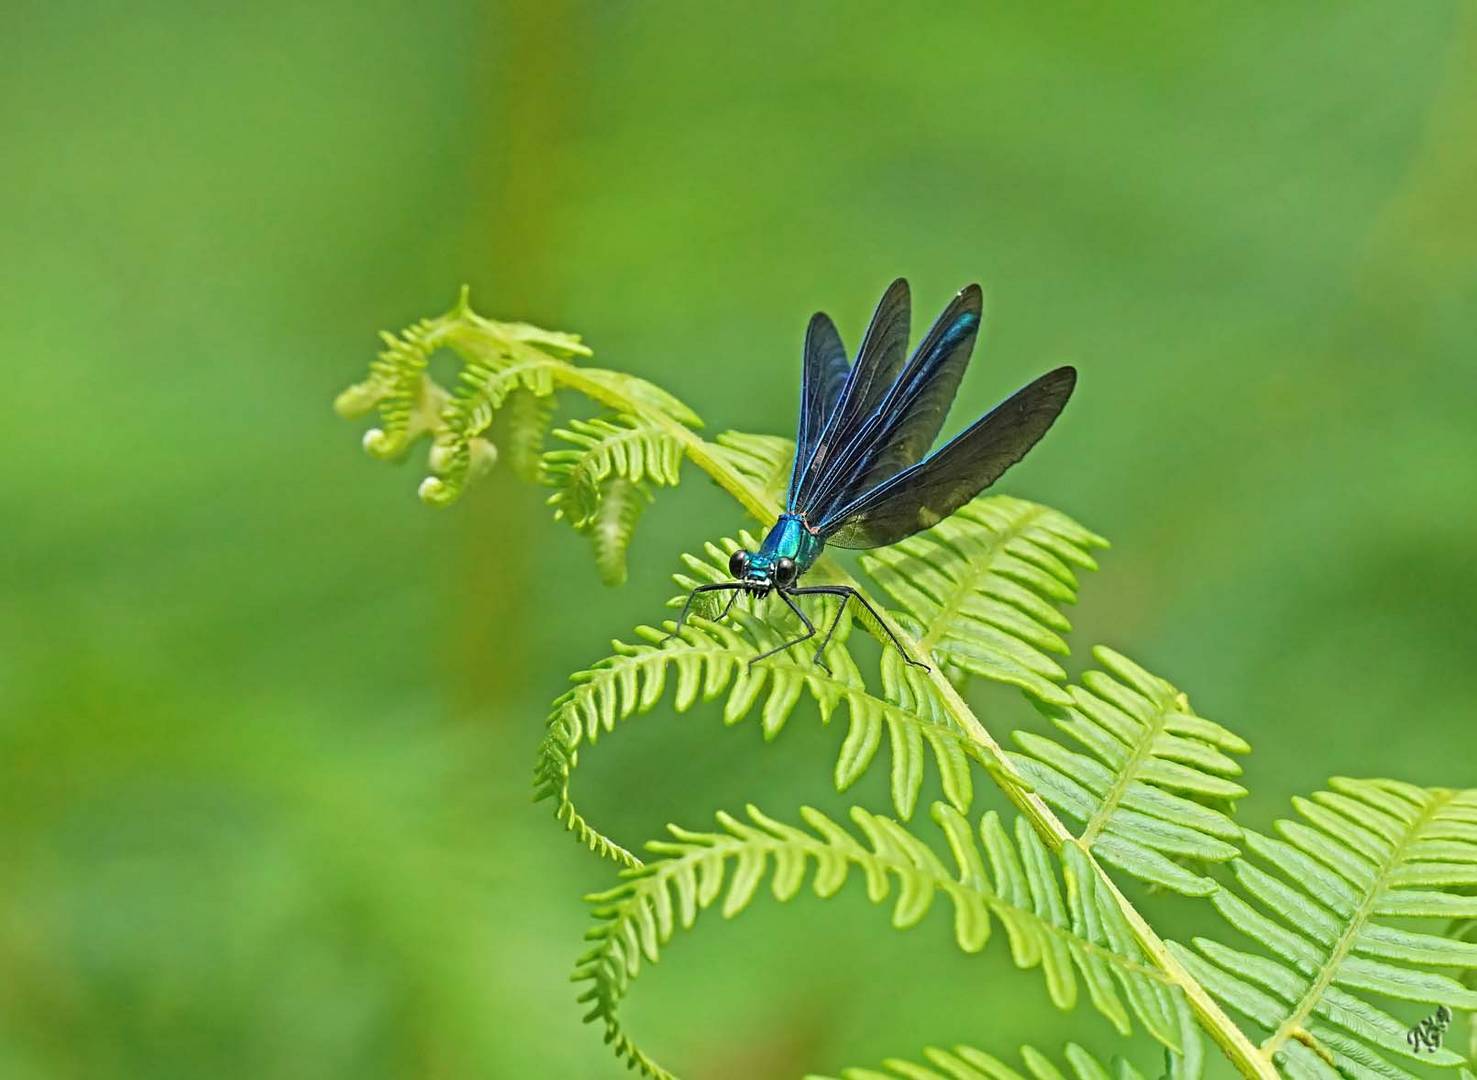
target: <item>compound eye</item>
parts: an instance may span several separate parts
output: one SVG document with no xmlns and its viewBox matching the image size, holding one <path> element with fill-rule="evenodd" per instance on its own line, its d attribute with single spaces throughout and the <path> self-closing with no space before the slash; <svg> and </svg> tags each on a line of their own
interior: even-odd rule
<svg viewBox="0 0 1477 1080">
<path fill-rule="evenodd" d="M 786 586 L 793 584 L 797 576 L 797 570 L 795 562 L 787 557 L 781 557 L 775 561 L 774 576 L 777 585 Z"/>
<path fill-rule="evenodd" d="M 750 553 L 741 549 L 733 552 L 730 558 L 729 567 L 731 575 L 735 578 L 740 578 L 744 577 L 748 568 L 750 559 Z"/>
</svg>

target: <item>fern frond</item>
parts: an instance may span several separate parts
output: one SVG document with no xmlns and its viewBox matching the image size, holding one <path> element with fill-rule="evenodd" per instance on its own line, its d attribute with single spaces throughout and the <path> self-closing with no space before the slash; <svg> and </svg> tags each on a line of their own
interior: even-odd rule
<svg viewBox="0 0 1477 1080">
<path fill-rule="evenodd" d="M 554 369 L 563 362 L 530 347 L 506 343 L 507 353 L 469 363 L 452 395 L 443 408 L 430 463 L 434 475 L 421 484 L 420 495 L 425 501 L 441 506 L 457 499 L 468 481 L 481 473 L 476 464 L 479 444 L 491 445 L 485 436 L 497 412 L 509 399 L 528 395 L 538 398 L 551 398 L 555 389 Z"/>
<path fill-rule="evenodd" d="M 683 452 L 681 446 L 668 432 L 638 417 L 622 414 L 614 417 L 571 421 L 568 427 L 554 430 L 553 435 L 568 446 L 543 454 L 542 481 L 556 489 L 547 502 L 555 509 L 555 519 L 566 519 L 577 529 L 583 528 L 597 513 L 604 485 L 616 476 L 638 486 L 648 482 L 666 486 L 678 483 Z"/>
<path fill-rule="evenodd" d="M 344 418 L 355 418 L 378 408 L 381 427 L 366 430 L 363 440 L 364 449 L 377 458 L 389 460 L 399 457 L 415 439 L 435 427 L 449 394 L 426 375 L 430 356 L 440 345 L 439 320 L 420 320 L 397 335 L 381 332 L 380 337 L 385 346 L 371 363 L 366 379 L 345 389 L 335 398 L 334 408 Z"/>
<path fill-rule="evenodd" d="M 1431 967 L 1465 968 L 1477 965 L 1477 945 L 1410 927 L 1411 920 L 1447 920 L 1477 915 L 1477 790 L 1425 789 L 1392 781 L 1336 778 L 1327 790 L 1293 803 L 1302 820 L 1278 821 L 1275 836 L 1244 832 L 1249 857 L 1231 862 L 1237 887 L 1219 887 L 1210 900 L 1231 925 L 1263 947 L 1252 953 L 1198 937 L 1194 949 L 1169 943 L 1181 963 L 1215 996 L 1268 1034 L 1259 1051 L 1292 1077 L 1407 1077 L 1409 1073 L 1389 1059 L 1404 1058 L 1440 1066 L 1456 1066 L 1463 1059 L 1448 1048 L 1418 1054 L 1405 1038 L 1413 1022 L 1443 1004 L 1453 1010 L 1477 1008 L 1477 992 Z M 1417 1015 L 1401 1021 L 1370 1000 L 1369 995 L 1418 1003 Z"/>
<path fill-rule="evenodd" d="M 498 411 L 509 405 L 513 413 L 509 436 L 515 447 L 514 461 L 524 475 L 547 426 L 555 390 L 570 388 L 610 409 L 672 432 L 686 432 L 701 424 L 697 416 L 673 395 L 633 375 L 576 365 L 573 358 L 593 355 L 577 336 L 483 318 L 472 311 L 465 288 L 456 306 L 447 314 L 415 323 L 399 335 L 382 334 L 386 347 L 371 364 L 367 379 L 341 392 L 334 404 L 339 414 L 352 418 L 378 408 L 381 425 L 365 433 L 364 448 L 378 458 L 399 458 L 418 437 L 431 435 L 430 472 L 418 488 L 422 500 L 442 507 L 458 499 L 468 482 L 495 461 L 496 451 L 485 435 Z M 428 373 L 429 358 L 440 348 L 450 348 L 463 364 L 452 389 L 441 386 Z"/>
<path fill-rule="evenodd" d="M 775 505 L 783 505 L 788 490 L 794 455 L 794 444 L 792 440 L 774 436 L 730 431 L 717 435 L 716 444 L 723 458 L 733 470 L 756 487 Z"/>
<path fill-rule="evenodd" d="M 572 678 L 576 685 L 555 702 L 541 746 L 535 781 L 536 796 L 556 800 L 556 816 L 590 849 L 627 866 L 636 865 L 635 857 L 592 827 L 573 807 L 568 790 L 580 747 L 634 714 L 650 710 L 674 684 L 674 707 L 680 712 L 723 695 L 722 721 L 731 726 L 757 711 L 765 739 L 778 736 L 803 696 L 815 701 L 821 722 L 828 723 L 838 706 L 845 704 L 849 725 L 833 774 L 837 790 L 847 790 L 874 763 L 886 737 L 891 759 L 891 792 L 896 811 L 904 820 L 912 815 L 921 789 L 927 760 L 931 755 L 947 800 L 962 812 L 970 808 L 974 786 L 968 759 L 977 753 L 966 737 L 949 723 L 926 678 L 885 652 L 880 667 L 881 691 L 870 689 L 846 645 L 843 627 L 826 654 L 829 671 L 813 663 L 809 649 L 793 649 L 750 667 L 750 658 L 794 636 L 794 630 L 773 626 L 736 608 L 730 624 L 691 619 L 677 640 L 658 646 L 665 633 L 650 627 L 638 628 L 641 644 L 613 643 L 614 655 Z"/>
<path fill-rule="evenodd" d="M 684 448 L 666 429 L 635 415 L 619 415 L 591 420 L 576 420 L 552 433 L 567 447 L 548 451 L 542 457 L 541 480 L 556 489 L 548 499 L 556 519 L 567 520 L 575 530 L 592 538 L 597 567 L 605 584 L 617 585 L 626 581 L 626 555 L 638 518 L 652 498 L 648 485 L 674 486 L 679 480 Z"/>
<path fill-rule="evenodd" d="M 1064 1049 L 1065 1068 L 1028 1044 L 1019 1048 L 1024 1071 L 1018 1070 L 990 1054 L 973 1046 L 961 1045 L 948 1050 L 930 1046 L 924 1052 L 925 1064 L 899 1059 L 886 1060 L 880 1069 L 850 1068 L 843 1070 L 839 1080 L 1029 1080 L 1069 1080 L 1146 1080 L 1145 1075 L 1121 1056 L 1106 1063 L 1076 1043 L 1067 1043 Z M 1203 1044 L 1189 1009 L 1180 1002 L 1177 1010 L 1183 1054 L 1166 1049 L 1164 1077 L 1168 1080 L 1198 1080 L 1203 1074 Z M 812 1073 L 806 1080 L 838 1080 Z"/>
<path fill-rule="evenodd" d="M 1241 829 L 1226 812 L 1247 790 L 1228 778 L 1240 774 L 1240 766 L 1228 755 L 1249 753 L 1249 745 L 1228 730 L 1193 713 L 1186 694 L 1107 647 L 1097 647 L 1093 654 L 1105 670 L 1087 672 L 1080 685 L 1069 689 L 1074 704 L 1067 708 L 1042 707 L 1059 729 L 1083 749 L 1076 752 L 1051 739 L 1027 731 L 1014 733 L 1022 752 L 1009 755 L 1047 803 L 1083 825 L 1077 837 L 1097 857 L 1146 881 L 1190 895 L 1206 895 L 1217 889 L 1214 880 L 1189 870 L 1177 860 L 1224 862 L 1238 855 Z"/>
<path fill-rule="evenodd" d="M 591 539 L 596 567 L 603 583 L 612 587 L 624 584 L 627 579 L 627 553 L 639 518 L 653 498 L 647 487 L 621 477 L 615 477 L 610 481 L 592 518 L 577 530 Z"/>
<path fill-rule="evenodd" d="M 492 444 L 484 437 L 498 410 L 507 402 L 527 395 L 541 399 L 551 398 L 570 357 L 592 355 L 576 336 L 548 331 L 522 323 L 497 323 L 471 313 L 465 289 L 458 307 L 446 318 L 444 339 L 466 362 L 438 420 L 430 463 L 433 474 L 419 487 L 422 499 L 434 505 L 446 505 L 458 499 L 466 484 L 490 464 L 486 450 Z M 530 432 L 522 431 L 519 437 L 527 439 Z"/>
<path fill-rule="evenodd" d="M 883 668 L 884 690 L 870 695 L 923 719 L 941 720 L 920 731 L 921 740 L 959 738 L 947 757 L 935 750 L 941 768 L 959 766 L 954 782 L 945 771 L 945 791 L 956 804 L 969 776 L 965 754 L 979 758 L 1010 800 L 1052 848 L 1061 847 L 1078 890 L 1103 897 L 1132 937 L 1189 1002 L 1210 1033 L 1243 1072 L 1270 1078 L 1273 1072 L 1241 1031 L 1165 948 L 1164 943 L 1031 786 L 961 696 L 955 682 L 966 671 L 1023 687 L 1040 701 L 1071 707 L 1060 668 L 1048 654 L 1059 651 L 1067 624 L 1053 605 L 1075 598 L 1075 570 L 1093 565 L 1089 550 L 1102 542 L 1068 520 L 1041 508 L 995 497 L 978 501 L 927 536 L 868 558 L 878 578 L 907 610 L 903 647 L 916 658 L 933 657 L 927 677 L 892 700 Z M 789 448 L 784 440 L 730 434 L 710 443 L 698 436 L 699 419 L 677 399 L 641 379 L 572 362 L 590 352 L 574 337 L 481 318 L 470 310 L 465 290 L 456 308 L 390 339 L 365 382 L 341 394 L 336 404 L 346 416 L 380 408 L 383 427 L 365 436 L 372 453 L 399 455 L 418 437 L 430 436 L 433 473 L 420 487 L 423 500 L 443 505 L 457 498 L 469 478 L 497 456 L 486 434 L 494 412 L 537 400 L 546 419 L 554 392 L 572 390 L 614 414 L 632 416 L 671 437 L 688 459 L 766 526 L 776 515 Z M 634 865 L 635 857 L 589 828 L 568 800 L 568 783 L 581 743 L 606 727 L 560 705 L 551 718 L 539 765 L 540 794 L 557 799 L 559 818 L 600 853 Z M 722 688 L 731 709 L 740 687 L 765 698 L 764 716 L 787 715 L 796 698 L 808 692 L 809 669 L 786 674 L 788 706 L 775 706 L 781 695 L 729 672 Z M 639 710 L 628 703 L 660 691 L 665 675 L 646 676 L 629 669 L 613 694 L 620 717 Z M 894 799 L 901 814 L 917 800 L 917 765 L 923 753 L 894 754 Z M 454 399 L 428 375 L 428 358 L 441 347 L 449 347 L 464 364 Z M 608 507 L 606 556 L 624 549 L 635 510 L 625 503 Z M 679 689 L 710 677 L 714 664 L 673 667 Z M 841 584 L 859 585 L 838 563 L 824 558 L 813 573 Z M 774 629 L 741 614 L 737 634 L 773 641 Z M 854 740 L 864 762 L 882 740 L 866 732 Z M 529 447 L 541 441 L 544 422 L 527 425 Z M 646 644 L 616 648 L 652 651 L 653 631 L 645 630 Z M 1039 511 L 1039 520 L 1022 520 L 1014 511 Z M 917 564 L 897 570 L 897 559 L 912 555 Z M 721 636 L 713 651 L 735 651 Z M 688 639 L 665 652 L 694 647 Z M 746 640 L 743 661 L 755 650 Z M 917 678 L 904 670 L 896 680 Z M 696 633 L 717 633 L 705 624 Z"/>
<path fill-rule="evenodd" d="M 932 528 L 898 544 L 864 555 L 860 561 L 867 574 L 926 629 L 918 648 L 937 662 L 992 680 L 1017 686 L 1042 702 L 1066 707 L 1073 702 L 1060 685 L 1067 672 L 1049 654 L 1069 651 L 1061 635 L 1071 628 L 1058 606 L 1076 601 L 1077 569 L 1096 569 L 1090 551 L 1107 542 L 1053 509 L 1005 496 L 982 496 Z"/>
<path fill-rule="evenodd" d="M 678 482 L 683 449 L 668 432 L 636 416 L 618 415 L 613 417 L 571 421 L 570 425 L 553 433 L 570 448 L 551 450 L 543 456 L 543 481 L 558 489 L 549 499 L 557 518 L 566 518 L 578 529 L 594 516 L 603 484 L 617 476 L 636 484 L 674 485 Z"/>
<path fill-rule="evenodd" d="M 1064 852 L 1064 885 L 1055 872 L 1057 861 L 1025 821 L 1017 819 L 1013 840 L 993 811 L 981 820 L 978 840 L 963 815 L 947 804 L 936 802 L 932 812 L 952 851 L 953 868 L 898 822 L 854 808 L 850 815 L 862 839 L 813 808 L 801 810 L 807 829 L 780 822 L 749 806 L 747 822 L 720 813 L 721 832 L 696 833 L 671 826 L 673 839 L 647 845 L 657 859 L 625 873 L 617 887 L 591 897 L 596 923 L 586 934 L 595 943 L 578 963 L 574 980 L 588 984 L 579 1000 L 592 1006 L 585 1020 L 603 1022 L 607 1041 L 630 1066 L 657 1078 L 671 1075 L 633 1042 L 620 1023 L 619 1007 L 644 960 L 655 963 L 678 927 L 691 928 L 700 912 L 719 902 L 726 918 L 746 909 L 768 874 L 773 895 L 782 902 L 795 897 L 813 870 L 812 888 L 821 899 L 835 895 L 854 868 L 861 870 L 872 903 L 887 901 L 896 883 L 891 923 L 899 929 L 917 925 L 940 895 L 953 905 L 955 941 L 967 953 L 983 949 L 997 924 L 1004 928 L 1014 962 L 1021 969 L 1040 968 L 1054 1004 L 1071 1009 L 1085 985 L 1089 1001 L 1123 1033 L 1131 1031 L 1131 1015 L 1165 1045 L 1179 1048 L 1182 1000 L 1140 950 L 1115 903 L 1096 889 L 1096 877 L 1079 848 Z"/>
<path fill-rule="evenodd" d="M 679 399 L 655 384 L 627 373 L 611 370 L 582 367 L 578 369 L 578 378 L 570 378 L 570 385 L 594 399 L 617 411 L 667 417 L 688 428 L 702 428 L 701 418 Z"/>
<path fill-rule="evenodd" d="M 1070 1076 L 1080 1080 L 1146 1080 L 1146 1076 L 1123 1058 L 1115 1058 L 1111 1068 L 1077 1044 L 1068 1043 L 1065 1048 L 1066 1068 L 1060 1066 L 1030 1045 L 1021 1046 L 1022 1071 L 975 1047 L 964 1045 L 946 1049 L 930 1047 L 924 1051 L 925 1064 L 894 1058 L 883 1062 L 880 1069 L 850 1068 L 843 1070 L 839 1080 L 1029 1080 L 1066 1080 Z M 837 1080 L 813 1074 L 805 1080 Z"/>
<path fill-rule="evenodd" d="M 540 395 L 529 391 L 517 391 L 510 395 L 504 406 L 507 423 L 504 436 L 508 459 L 516 474 L 525 482 L 534 483 L 541 479 L 544 444 L 556 406 L 555 394 Z"/>
</svg>

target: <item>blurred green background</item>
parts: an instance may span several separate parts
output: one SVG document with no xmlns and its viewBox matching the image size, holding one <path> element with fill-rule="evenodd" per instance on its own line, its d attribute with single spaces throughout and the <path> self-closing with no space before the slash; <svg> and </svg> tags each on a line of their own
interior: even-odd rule
<svg viewBox="0 0 1477 1080">
<path fill-rule="evenodd" d="M 7 5 L 0 82 L 0 347 L 7 389 L 0 487 L 0 1075 L 7 1077 L 602 1077 L 620 1075 L 566 982 L 586 922 L 580 895 L 611 880 L 528 796 L 546 704 L 634 624 L 659 618 L 678 554 L 743 522 L 700 476 L 661 498 L 637 534 L 630 585 L 603 590 L 581 539 L 548 519 L 540 494 L 499 471 L 446 513 L 414 499 L 423 460 L 396 470 L 372 463 L 328 405 L 377 349 L 373 332 L 447 309 L 464 280 L 485 313 L 583 333 L 601 362 L 655 379 L 721 429 L 791 433 L 804 321 L 824 307 L 853 344 L 886 281 L 910 276 L 921 325 L 966 281 L 984 282 L 990 322 L 951 428 L 1051 364 L 1077 363 L 1083 379 L 1065 422 L 1001 489 L 1057 505 L 1116 542 L 1085 586 L 1073 642 L 1112 644 L 1189 689 L 1199 709 L 1250 738 L 1248 820 L 1262 823 L 1336 772 L 1471 785 L 1477 601 L 1473 313 L 1477 292 L 1477 24 L 1471 4 L 1021 5 L 542 3 L 510 6 L 267 3 Z M 787 1077 L 966 1039 L 1003 1054 L 1019 1043 L 1118 1045 L 1092 1013 L 1053 1013 L 1038 977 L 1012 974 L 999 942 L 978 959 L 956 953 L 943 915 L 902 936 L 854 892 L 701 925 L 637 983 L 628 1011 L 632 1033 L 689 1077 Z M 840 799 L 827 779 L 843 730 L 799 713 L 774 747 L 702 709 L 677 719 L 664 707 L 589 753 L 575 785 L 592 818 L 628 844 L 750 801 L 787 817 L 801 804 L 887 806 L 880 775 Z M 977 692 L 997 731 L 1033 721 L 1013 697 Z M 1173 930 L 1195 913 L 1151 900 Z"/>
</svg>

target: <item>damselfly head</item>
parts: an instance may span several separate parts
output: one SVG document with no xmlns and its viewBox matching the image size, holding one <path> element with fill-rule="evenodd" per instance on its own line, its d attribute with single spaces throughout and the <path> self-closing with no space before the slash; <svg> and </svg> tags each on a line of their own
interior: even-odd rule
<svg viewBox="0 0 1477 1080">
<path fill-rule="evenodd" d="M 756 553 L 740 549 L 734 552 L 730 558 L 729 569 L 733 578 L 745 586 L 746 590 L 762 597 L 777 585 L 786 586 L 793 583 L 797 575 L 795 563 L 787 558 L 773 559 L 762 552 Z"/>
</svg>

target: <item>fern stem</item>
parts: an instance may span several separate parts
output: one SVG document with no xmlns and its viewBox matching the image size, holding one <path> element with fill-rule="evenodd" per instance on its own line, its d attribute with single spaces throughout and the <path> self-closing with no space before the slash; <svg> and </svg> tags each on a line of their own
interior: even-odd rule
<svg viewBox="0 0 1477 1080">
<path fill-rule="evenodd" d="M 1052 850 L 1058 852 L 1070 844 L 1080 848 L 1099 878 L 1099 886 L 1113 897 L 1140 946 L 1170 980 L 1181 989 L 1206 1031 L 1243 1076 L 1279 1080 L 1277 1071 L 1242 1030 L 1169 951 L 1164 942 L 1083 844 L 1079 843 L 1050 807 L 1031 789 L 1027 780 L 1007 757 L 947 677 L 935 666 L 929 675 L 952 718 L 998 765 L 998 771 L 991 770 L 1006 797 L 1031 823 Z"/>
<path fill-rule="evenodd" d="M 1088 859 L 1098 873 L 1101 887 L 1107 889 L 1118 904 L 1137 941 L 1160 968 L 1184 993 L 1201 1026 L 1243 1076 L 1273 1080 L 1279 1080 L 1279 1074 L 1271 1062 L 1200 984 L 1167 949 L 1164 942 L 1120 890 L 1089 852 Z"/>
</svg>

